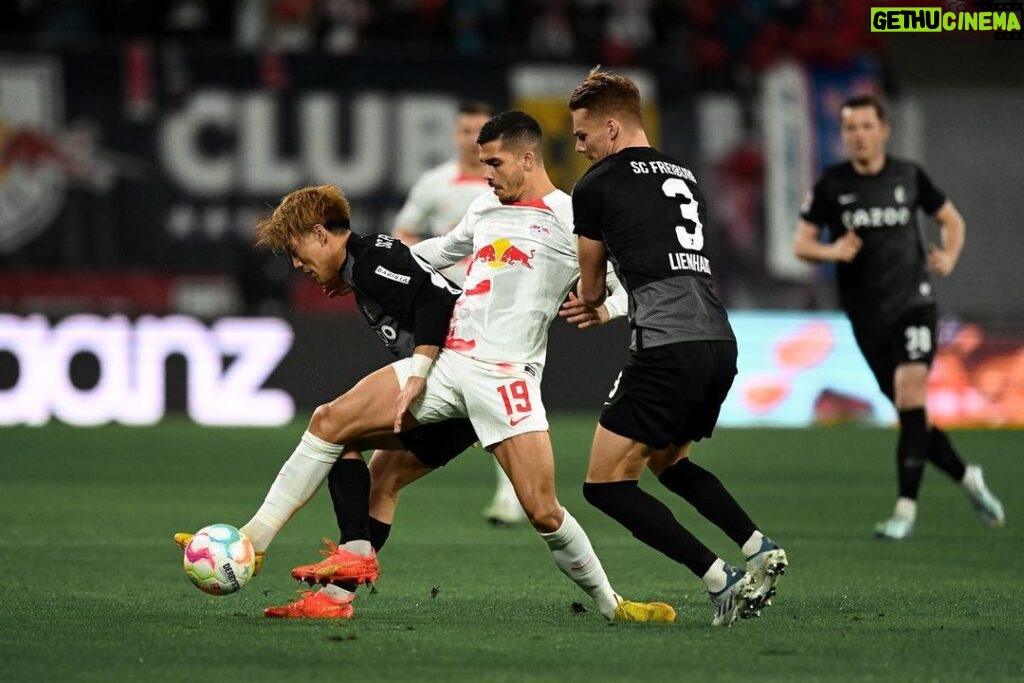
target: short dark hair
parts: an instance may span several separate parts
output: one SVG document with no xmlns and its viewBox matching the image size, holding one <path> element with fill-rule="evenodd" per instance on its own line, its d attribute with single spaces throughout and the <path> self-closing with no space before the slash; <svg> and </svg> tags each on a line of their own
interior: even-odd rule
<svg viewBox="0 0 1024 683">
<path fill-rule="evenodd" d="M 540 150 L 543 137 L 539 123 L 531 116 L 521 111 L 507 111 L 495 115 L 484 124 L 477 137 L 477 143 L 482 145 L 494 141 L 499 140 L 510 147 L 518 149 L 528 147 L 536 151 Z"/>
<path fill-rule="evenodd" d="M 860 94 L 849 97 L 844 101 L 840 110 L 850 108 L 873 107 L 877 114 L 879 121 L 884 122 L 888 121 L 885 107 L 879 98 L 873 95 L 867 94 Z"/>
<path fill-rule="evenodd" d="M 493 109 L 490 104 L 479 100 L 461 100 L 457 106 L 457 113 L 460 115 L 482 115 L 490 117 L 493 116 Z"/>
</svg>

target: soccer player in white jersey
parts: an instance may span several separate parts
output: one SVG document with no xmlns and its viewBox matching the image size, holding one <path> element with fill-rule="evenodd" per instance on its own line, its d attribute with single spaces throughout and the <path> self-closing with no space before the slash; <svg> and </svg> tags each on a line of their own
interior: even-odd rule
<svg viewBox="0 0 1024 683">
<path fill-rule="evenodd" d="M 473 199 L 490 192 L 484 166 L 479 162 L 477 140 L 480 129 L 493 114 L 491 107 L 484 102 L 467 100 L 459 103 L 453 135 L 457 156 L 424 172 L 414 184 L 404 204 L 396 217 L 393 235 L 409 246 L 428 238 L 445 235 L 460 221 Z M 484 517 L 494 525 L 506 525 L 524 522 L 526 518 L 507 474 L 495 463 L 496 487 L 491 503 L 484 509 Z M 443 269 L 443 274 L 457 284 L 462 284 L 469 264 L 460 262 Z"/>
<path fill-rule="evenodd" d="M 627 621 L 673 622 L 676 614 L 669 604 L 626 602 L 614 591 L 584 530 L 556 499 L 552 448 L 540 388 L 548 328 L 578 274 L 572 231 L 571 199 L 553 186 L 543 165 L 541 127 L 523 112 L 506 112 L 489 120 L 477 139 L 493 193 L 475 201 L 460 224 L 448 235 L 418 245 L 417 253 L 436 267 L 472 254 L 475 258 L 461 297 L 443 350 L 416 354 L 368 375 L 347 393 L 315 410 L 307 430 L 254 517 L 242 527 L 257 553 L 264 553 L 280 529 L 312 497 L 348 444 L 363 444 L 401 430 L 455 416 L 468 416 L 483 446 L 493 454 L 509 476 L 532 525 L 546 542 L 559 569 L 592 597 L 604 618 Z M 313 254 L 301 266 L 323 285 L 334 278 L 336 270 Z"/>
</svg>

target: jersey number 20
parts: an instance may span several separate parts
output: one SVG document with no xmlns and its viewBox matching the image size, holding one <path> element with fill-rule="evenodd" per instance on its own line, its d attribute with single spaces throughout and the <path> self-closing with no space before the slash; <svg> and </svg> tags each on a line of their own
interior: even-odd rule
<svg viewBox="0 0 1024 683">
<path fill-rule="evenodd" d="M 691 223 L 692 227 L 678 224 L 675 228 L 678 241 L 683 248 L 692 251 L 701 251 L 704 245 L 703 226 L 699 219 L 697 202 L 688 186 L 681 178 L 669 178 L 662 185 L 662 190 L 665 195 L 671 198 L 680 198 L 680 209 L 683 219 Z"/>
</svg>

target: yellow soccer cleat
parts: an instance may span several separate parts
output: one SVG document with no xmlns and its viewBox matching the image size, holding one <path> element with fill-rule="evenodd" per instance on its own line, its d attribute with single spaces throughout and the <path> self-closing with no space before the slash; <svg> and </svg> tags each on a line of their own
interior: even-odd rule
<svg viewBox="0 0 1024 683">
<path fill-rule="evenodd" d="M 674 608 L 669 604 L 662 602 L 652 602 L 644 603 L 625 600 L 620 600 L 616 606 L 612 620 L 619 622 L 637 622 L 670 623 L 675 622 L 676 614 Z"/>
<path fill-rule="evenodd" d="M 174 534 L 173 540 L 183 551 L 187 546 L 194 534 L 187 532 L 179 532 Z M 257 576 L 261 571 L 265 557 L 265 551 L 256 551 L 254 558 L 253 577 Z"/>
</svg>

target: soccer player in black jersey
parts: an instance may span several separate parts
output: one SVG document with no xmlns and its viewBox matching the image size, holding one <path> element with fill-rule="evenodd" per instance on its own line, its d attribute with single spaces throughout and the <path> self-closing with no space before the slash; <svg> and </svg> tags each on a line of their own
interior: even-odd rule
<svg viewBox="0 0 1024 683">
<path fill-rule="evenodd" d="M 334 185 L 302 188 L 284 197 L 273 215 L 256 226 L 257 243 L 287 252 L 295 266 L 323 283 L 329 297 L 353 293 L 360 312 L 383 343 L 397 357 L 436 356 L 444 340 L 455 301 L 461 290 L 419 259 L 398 239 L 385 235 L 362 236 L 350 231 L 350 207 L 342 191 Z M 348 446 L 328 472 L 328 486 L 340 532 L 340 545 L 329 544 L 326 560 L 293 570 L 293 577 L 328 583 L 322 591 L 307 593 L 289 605 L 267 608 L 265 616 L 292 618 L 350 618 L 353 614 L 352 600 L 359 581 L 375 580 L 379 567 L 375 553 L 386 543 L 399 493 L 404 486 L 445 464 L 478 440 L 469 418 L 454 418 Z M 299 239 L 288 237 L 296 232 L 289 225 L 313 226 Z M 368 468 L 361 451 L 378 447 Z M 253 521 L 242 530 L 257 537 L 260 531 L 249 529 Z"/>
<path fill-rule="evenodd" d="M 763 534 L 715 476 L 689 459 L 692 442 L 710 436 L 736 373 L 737 345 L 725 310 L 714 292 L 705 241 L 708 226 L 705 201 L 690 170 L 650 146 L 643 126 L 640 93 L 631 79 L 594 69 L 572 94 L 569 103 L 576 146 L 593 164 L 573 190 L 573 208 L 581 277 L 578 289 L 583 306 L 599 306 L 605 298 L 604 272 L 609 258 L 629 295 L 630 357 L 613 388 L 596 429 L 584 491 L 587 500 L 631 531 L 636 538 L 684 565 L 703 580 L 715 606 L 713 625 L 730 626 L 738 616 L 751 617 L 768 605 L 787 563 L 786 553 Z M 646 465 L 669 490 L 683 498 L 739 545 L 746 558 L 746 570 L 727 564 L 683 527 L 664 504 L 638 487 L 638 479 Z"/>
<path fill-rule="evenodd" d="M 836 262 L 840 301 L 852 324 L 855 338 L 880 387 L 899 413 L 900 431 L 897 448 L 898 497 L 893 516 L 875 527 L 877 537 L 898 540 L 911 536 L 916 515 L 916 502 L 926 460 L 961 484 L 984 524 L 1001 527 L 1005 520 L 1002 504 L 986 488 L 980 467 L 963 463 L 943 430 L 928 424 L 925 407 L 928 372 L 935 353 L 937 308 L 928 270 L 944 277 L 952 273 L 964 244 L 965 223 L 959 212 L 916 163 L 886 155 L 885 147 L 890 131 L 882 103 L 872 96 L 858 96 L 848 99 L 841 108 L 841 132 L 850 160 L 828 168 L 816 183 L 797 228 L 793 252 L 811 263 Z M 924 247 L 917 216 L 920 207 L 941 225 L 941 246 Z M 822 241 L 823 228 L 828 228 L 828 241 Z"/>
</svg>

